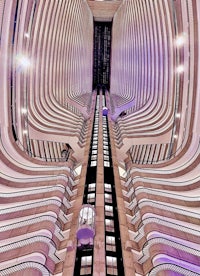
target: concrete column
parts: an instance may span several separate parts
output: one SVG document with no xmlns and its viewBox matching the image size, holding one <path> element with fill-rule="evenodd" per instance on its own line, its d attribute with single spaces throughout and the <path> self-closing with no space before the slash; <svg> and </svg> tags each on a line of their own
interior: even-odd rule
<svg viewBox="0 0 200 276">
<path fill-rule="evenodd" d="M 65 241 L 66 247 L 70 244 L 67 251 L 64 263 L 63 270 L 63 275 L 69 276 L 73 276 L 74 274 L 74 270 L 76 255 L 77 244 L 76 233 L 77 230 L 79 213 L 82 205 L 86 178 L 87 169 L 89 153 L 90 149 L 90 144 L 92 133 L 92 131 L 94 116 L 95 101 L 93 100 L 92 104 L 93 106 L 93 110 L 91 119 L 87 122 L 89 123 L 88 128 L 88 133 L 87 140 L 85 148 L 84 157 L 82 164 L 82 169 L 80 178 L 79 183 L 77 187 L 77 194 L 74 199 L 75 200 L 73 206 L 70 210 L 70 212 L 74 214 L 73 215 L 72 220 L 70 225 L 68 225 L 68 230 L 70 227 L 70 230 L 69 239 Z"/>
<path fill-rule="evenodd" d="M 116 153 L 115 143 L 113 129 L 113 124 L 110 117 L 110 114 L 108 114 L 108 122 L 110 137 L 110 142 L 112 154 L 113 168 L 115 185 L 116 197 L 118 214 L 120 233 L 121 242 L 122 250 L 122 255 L 123 259 L 125 276 L 134 276 L 135 274 L 135 269 L 133 265 L 133 256 L 130 250 L 128 250 L 126 245 L 130 238 L 129 237 L 128 229 L 127 224 L 126 211 L 124 202 L 123 198 L 122 189 L 121 185 L 119 172 L 118 167 L 118 163 Z M 109 97 L 107 94 L 107 102 L 109 108 Z"/>
</svg>

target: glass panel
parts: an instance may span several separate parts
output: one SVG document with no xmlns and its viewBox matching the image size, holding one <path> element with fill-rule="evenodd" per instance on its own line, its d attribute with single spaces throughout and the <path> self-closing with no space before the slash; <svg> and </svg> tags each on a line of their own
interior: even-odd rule
<svg viewBox="0 0 200 276">
<path fill-rule="evenodd" d="M 92 183 L 88 185 L 88 191 L 90 192 L 95 191 L 96 185 L 96 183 Z"/>
<path fill-rule="evenodd" d="M 97 165 L 97 161 L 91 161 L 91 167 L 92 167 Z"/>
<path fill-rule="evenodd" d="M 105 219 L 106 229 L 106 231 L 110 232 L 114 232 L 114 220 L 109 219 Z"/>
<path fill-rule="evenodd" d="M 108 205 L 105 205 L 105 216 L 113 216 L 113 207 Z"/>
<path fill-rule="evenodd" d="M 104 161 L 104 166 L 106 167 L 110 167 L 110 162 L 106 161 Z"/>
<path fill-rule="evenodd" d="M 105 191 L 110 192 L 112 191 L 112 187 L 111 184 L 109 184 L 105 183 L 104 186 L 105 187 Z"/>
<path fill-rule="evenodd" d="M 95 201 L 95 193 L 89 193 L 87 196 L 87 203 L 94 203 Z"/>
<path fill-rule="evenodd" d="M 110 194 L 105 193 L 104 198 L 105 196 L 105 202 L 108 203 L 112 203 L 112 195 Z"/>
<path fill-rule="evenodd" d="M 81 266 L 80 275 L 84 275 L 91 274 L 92 272 L 92 256 L 85 256 L 81 258 Z"/>
<path fill-rule="evenodd" d="M 92 155 L 91 158 L 91 160 L 97 160 L 97 155 Z"/>
<path fill-rule="evenodd" d="M 111 236 L 106 236 L 106 250 L 109 251 L 116 252 L 116 250 L 115 237 Z"/>
<path fill-rule="evenodd" d="M 107 272 L 109 274 L 114 275 L 118 275 L 117 266 L 117 258 L 115 257 L 110 256 L 106 256 Z"/>
</svg>

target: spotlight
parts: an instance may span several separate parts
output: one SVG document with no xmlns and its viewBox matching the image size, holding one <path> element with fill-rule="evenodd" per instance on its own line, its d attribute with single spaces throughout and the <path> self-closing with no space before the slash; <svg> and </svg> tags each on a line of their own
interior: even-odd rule
<svg viewBox="0 0 200 276">
<path fill-rule="evenodd" d="M 28 131 L 27 130 L 23 130 L 23 134 L 26 135 L 28 134 Z"/>
<path fill-rule="evenodd" d="M 184 33 L 180 35 L 176 38 L 175 43 L 175 45 L 178 47 L 180 47 L 184 45 L 186 41 L 186 33 Z"/>
<path fill-rule="evenodd" d="M 19 68 L 21 69 L 22 68 L 26 69 L 30 67 L 31 63 L 29 58 L 27 56 L 20 54 L 16 56 L 16 63 L 18 67 Z"/>
<path fill-rule="evenodd" d="M 25 33 L 24 36 L 24 37 L 29 38 L 30 38 L 30 37 L 29 33 Z"/>
<path fill-rule="evenodd" d="M 26 108 L 22 108 L 21 110 L 22 114 L 26 114 L 27 113 L 27 109 Z"/>
<path fill-rule="evenodd" d="M 176 69 L 177 74 L 178 73 L 182 73 L 184 70 L 184 66 L 183 65 L 179 65 Z"/>
</svg>

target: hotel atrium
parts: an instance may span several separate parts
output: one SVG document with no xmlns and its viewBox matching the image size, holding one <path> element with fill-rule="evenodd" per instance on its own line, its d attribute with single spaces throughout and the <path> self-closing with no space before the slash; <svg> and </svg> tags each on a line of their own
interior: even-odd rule
<svg viewBox="0 0 200 276">
<path fill-rule="evenodd" d="M 200 59 L 199 55 L 200 17 L 200 0 L 20 0 L 0 0 L 0 9 L 0 194 L 0 276 L 77 276 L 81 275 L 92 276 L 200 276 Z"/>
</svg>

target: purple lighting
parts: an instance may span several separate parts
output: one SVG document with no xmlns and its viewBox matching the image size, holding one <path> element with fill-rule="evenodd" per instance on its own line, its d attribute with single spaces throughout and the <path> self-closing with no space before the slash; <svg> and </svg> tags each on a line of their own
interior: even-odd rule
<svg viewBox="0 0 200 276">
<path fill-rule="evenodd" d="M 107 116 L 108 114 L 108 108 L 107 107 L 103 107 L 103 116 Z"/>
</svg>

